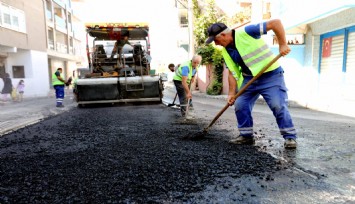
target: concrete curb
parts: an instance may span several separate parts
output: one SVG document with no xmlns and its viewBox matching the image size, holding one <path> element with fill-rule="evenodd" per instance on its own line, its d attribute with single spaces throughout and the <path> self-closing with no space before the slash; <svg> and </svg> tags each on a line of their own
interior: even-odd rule
<svg viewBox="0 0 355 204">
<path fill-rule="evenodd" d="M 5 121 L 8 123 L 4 123 L 0 125 L 0 137 L 1 136 L 12 132 L 30 125 L 35 124 L 39 122 L 45 118 L 46 117 L 40 117 L 36 118 L 26 119 L 22 121 L 16 121 L 15 125 L 14 123 L 13 125 L 12 121 Z M 2 126 L 3 126 L 6 125 L 6 127 L 1 127 Z"/>
<path fill-rule="evenodd" d="M 0 115 L 1 116 L 0 125 L 0 136 L 2 136 L 22 128 L 32 125 L 41 121 L 49 117 L 53 116 L 69 111 L 76 106 L 75 102 L 69 99 L 66 100 L 66 104 L 64 108 L 57 108 L 51 104 L 55 103 L 51 100 L 47 100 L 55 97 L 40 97 L 38 98 L 26 98 L 26 100 L 20 103 L 13 103 L 6 106 L 1 106 L 2 111 Z M 37 106 L 42 108 L 37 108 L 35 112 L 30 106 L 36 101 Z M 26 112 L 16 112 L 18 106 L 24 107 L 28 107 L 20 109 Z M 72 97 L 69 94 L 68 98 Z"/>
</svg>

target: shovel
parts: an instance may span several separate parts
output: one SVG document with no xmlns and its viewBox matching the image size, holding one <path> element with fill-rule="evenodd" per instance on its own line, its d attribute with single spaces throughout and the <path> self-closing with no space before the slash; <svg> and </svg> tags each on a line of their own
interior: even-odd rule
<svg viewBox="0 0 355 204">
<path fill-rule="evenodd" d="M 209 129 L 223 113 L 227 110 L 230 105 L 227 103 L 223 108 L 214 118 L 208 126 L 204 128 L 204 130 L 195 134 L 189 134 L 184 136 L 183 139 L 195 139 L 195 140 L 204 138 L 207 134 Z M 279 54 L 271 61 L 255 76 L 246 84 L 233 96 L 233 99 L 237 99 L 252 83 L 256 80 L 273 64 L 281 57 L 281 54 Z"/>
<path fill-rule="evenodd" d="M 175 101 L 178 95 L 178 93 L 176 93 L 174 99 L 172 103 L 168 104 L 168 107 L 174 106 L 175 105 L 180 106 L 180 104 L 175 104 Z M 189 85 L 189 89 L 191 90 L 191 82 Z"/>
<path fill-rule="evenodd" d="M 168 104 L 168 108 L 169 107 L 176 105 L 175 102 L 176 99 L 178 94 L 176 92 L 176 94 L 172 103 Z"/>
<path fill-rule="evenodd" d="M 186 110 L 185 115 L 185 119 L 192 119 L 188 116 L 190 107 L 191 99 L 188 99 Z"/>
</svg>

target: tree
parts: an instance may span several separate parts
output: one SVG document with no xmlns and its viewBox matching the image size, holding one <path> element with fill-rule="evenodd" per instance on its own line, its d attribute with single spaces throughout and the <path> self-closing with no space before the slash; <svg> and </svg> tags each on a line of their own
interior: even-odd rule
<svg viewBox="0 0 355 204">
<path fill-rule="evenodd" d="M 211 95 L 217 95 L 221 93 L 223 80 L 223 67 L 224 61 L 220 49 L 216 48 L 213 44 L 205 45 L 205 42 L 208 37 L 207 28 L 212 24 L 217 22 L 221 22 L 227 25 L 243 24 L 251 19 L 251 6 L 229 18 L 222 12 L 218 10 L 215 4 L 215 0 L 192 0 L 193 5 L 194 25 L 194 35 L 197 48 L 197 54 L 202 55 L 202 64 L 212 64 L 213 70 L 212 82 L 208 88 L 207 93 Z"/>
<path fill-rule="evenodd" d="M 199 0 L 193 0 L 193 13 L 195 18 L 194 31 L 195 40 L 198 47 L 197 49 L 197 53 L 202 56 L 202 64 L 212 64 L 213 69 L 212 72 L 214 76 L 212 76 L 212 82 L 207 90 L 207 94 L 213 95 L 217 95 L 221 93 L 222 88 L 223 74 L 223 58 L 220 52 L 213 44 L 205 45 L 205 41 L 208 37 L 207 28 L 212 24 L 218 22 L 223 22 L 225 18 L 223 14 L 219 13 L 216 9 L 215 2 L 214 0 L 205 0 L 207 5 L 203 6 L 205 9 L 203 13 L 198 1 Z"/>
<path fill-rule="evenodd" d="M 220 20 L 224 19 L 224 15 L 219 14 L 216 9 L 215 2 L 215 0 L 206 0 L 206 5 L 202 6 L 206 9 L 202 11 L 201 7 L 199 5 L 199 1 L 197 0 L 192 0 L 193 2 L 194 27 L 194 34 L 197 46 L 199 47 L 204 45 L 207 37 L 207 28 L 212 24 L 219 21 Z"/>
<path fill-rule="evenodd" d="M 252 10 L 251 5 L 245 8 L 244 9 L 244 10 L 239 12 L 234 15 L 229 19 L 228 18 L 228 23 L 231 25 L 236 25 L 240 24 L 239 25 L 251 20 L 251 12 Z"/>
</svg>

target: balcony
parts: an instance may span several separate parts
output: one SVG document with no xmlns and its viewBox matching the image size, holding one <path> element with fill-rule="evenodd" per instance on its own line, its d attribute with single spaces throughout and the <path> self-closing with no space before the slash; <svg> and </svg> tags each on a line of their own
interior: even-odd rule
<svg viewBox="0 0 355 204">
<path fill-rule="evenodd" d="M 48 48 L 51 50 L 55 50 L 54 47 L 54 41 L 52 40 L 48 40 Z"/>
<path fill-rule="evenodd" d="M 57 42 L 56 45 L 56 51 L 62 53 L 68 53 L 67 49 L 67 45 Z"/>
<path fill-rule="evenodd" d="M 56 15 L 55 16 L 55 22 L 56 26 L 63 30 L 66 30 L 67 28 L 66 22 L 65 19 L 62 18 Z"/>
<path fill-rule="evenodd" d="M 61 0 L 53 0 L 54 2 L 63 8 L 65 8 L 65 2 L 64 2 Z"/>
<path fill-rule="evenodd" d="M 68 23 L 68 31 L 71 35 L 72 37 L 73 33 L 72 24 L 70 23 Z"/>
</svg>

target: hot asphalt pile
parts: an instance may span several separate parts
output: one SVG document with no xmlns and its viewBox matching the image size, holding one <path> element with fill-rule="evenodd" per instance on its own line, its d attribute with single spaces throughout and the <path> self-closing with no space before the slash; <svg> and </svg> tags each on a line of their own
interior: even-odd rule
<svg viewBox="0 0 355 204">
<path fill-rule="evenodd" d="M 230 177 L 237 179 L 247 175 L 267 183 L 258 187 L 266 188 L 268 182 L 273 180 L 273 174 L 291 168 L 289 163 L 280 162 L 268 154 L 261 152 L 254 146 L 237 146 L 228 144 L 225 132 L 221 131 L 206 139 L 197 141 L 181 140 L 182 136 L 189 132 L 193 133 L 202 130 L 205 124 L 201 122 L 180 120 L 178 111 L 158 105 L 152 105 L 148 108 L 139 106 L 98 107 L 92 108 L 74 109 L 67 113 L 51 117 L 41 122 L 0 137 L 0 203 L 127 203 L 166 202 L 193 202 L 192 194 L 203 190 L 218 179 Z M 257 193 L 241 184 L 231 184 L 227 182 L 222 184 L 222 188 L 233 190 L 236 199 L 240 197 L 258 197 Z"/>
</svg>

